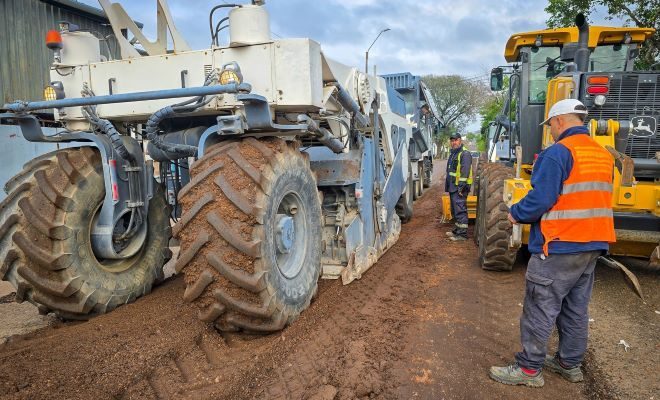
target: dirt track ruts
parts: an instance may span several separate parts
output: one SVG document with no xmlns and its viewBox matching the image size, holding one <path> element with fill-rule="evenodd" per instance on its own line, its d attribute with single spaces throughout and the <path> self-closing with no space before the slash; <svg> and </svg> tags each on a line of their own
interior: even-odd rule
<svg viewBox="0 0 660 400">
<path fill-rule="evenodd" d="M 381 398 L 386 399 L 456 399 L 537 398 L 541 399 L 602 397 L 591 390 L 600 383 L 570 384 L 548 372 L 544 389 L 505 386 L 491 381 L 486 374 L 490 365 L 507 363 L 518 348 L 518 320 L 523 296 L 524 269 L 519 266 L 507 274 L 482 271 L 477 264 L 473 242 L 451 243 L 443 233 L 452 227 L 438 223 L 440 186 L 437 182 L 416 204 L 413 220 L 403 227 L 399 242 L 361 279 L 343 287 L 339 281 L 321 281 L 319 296 L 292 326 L 282 332 L 268 336 L 222 335 L 198 322 L 195 307 L 181 301 L 184 286 L 181 278 L 170 280 L 143 299 L 85 323 L 65 323 L 24 336 L 16 337 L 0 347 L 0 398 L 133 399 L 202 399 L 206 398 L 325 399 Z"/>
</svg>

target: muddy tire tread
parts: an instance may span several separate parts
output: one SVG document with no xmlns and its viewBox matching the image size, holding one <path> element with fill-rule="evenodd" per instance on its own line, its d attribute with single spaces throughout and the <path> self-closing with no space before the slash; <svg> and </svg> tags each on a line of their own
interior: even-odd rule
<svg viewBox="0 0 660 400">
<path fill-rule="evenodd" d="M 272 182 L 274 165 L 288 159 L 294 159 L 308 167 L 308 162 L 299 151 L 295 143 L 273 138 L 267 139 L 248 138 L 241 141 L 230 141 L 217 143 L 191 167 L 192 181 L 180 192 L 179 199 L 184 207 L 184 216 L 174 229 L 175 236 L 181 241 L 181 255 L 175 266 L 177 271 L 184 271 L 187 288 L 184 299 L 197 305 L 199 309 L 199 320 L 214 324 L 220 331 L 235 331 L 240 330 L 266 333 L 280 330 L 309 305 L 312 295 L 300 309 L 292 309 L 274 300 L 274 289 L 266 283 L 267 272 L 264 268 L 262 259 L 263 215 Z M 212 193 L 213 201 L 198 200 Z M 236 265 L 237 260 L 243 261 L 243 265 Z M 317 292 L 315 280 L 313 292 Z"/>
<path fill-rule="evenodd" d="M 479 235 L 479 261 L 483 269 L 501 271 L 511 271 L 516 258 L 517 251 L 509 248 L 509 240 L 512 230 L 512 225 L 508 220 L 508 214 L 509 210 L 503 200 L 504 180 L 514 178 L 513 169 L 502 164 L 492 163 L 484 171 L 480 185 L 481 192 L 485 198 L 481 206 L 482 215 L 478 216 L 480 220 Z"/>
<path fill-rule="evenodd" d="M 102 288 L 95 288 L 85 283 L 72 266 L 76 249 L 78 226 L 65 226 L 66 213 L 74 211 L 76 192 L 87 186 L 89 179 L 102 179 L 99 153 L 91 147 L 80 147 L 60 150 L 43 155 L 25 164 L 24 168 L 4 186 L 10 195 L 0 204 L 0 278 L 11 282 L 17 290 L 17 301 L 30 301 L 43 313 L 52 311 L 64 318 L 83 319 L 107 312 L 151 291 L 151 282 L 162 279 L 162 268 L 152 268 L 153 279 L 147 279 L 150 283 L 141 287 L 137 292 L 117 294 Z M 169 250 L 163 249 L 160 256 L 150 262 L 162 265 L 166 260 Z"/>
</svg>

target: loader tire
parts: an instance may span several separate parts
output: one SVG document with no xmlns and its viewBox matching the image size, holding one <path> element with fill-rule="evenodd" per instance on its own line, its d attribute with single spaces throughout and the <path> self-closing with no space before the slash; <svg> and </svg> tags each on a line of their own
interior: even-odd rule
<svg viewBox="0 0 660 400">
<path fill-rule="evenodd" d="M 80 147 L 60 150 L 46 154 L 27 163 L 22 170 L 4 186 L 8 196 L 0 205 L 0 277 L 15 285 L 17 302 L 28 301 L 36 305 L 41 313 L 53 312 L 66 319 L 86 319 L 112 310 L 150 292 L 154 282 L 163 279 L 162 266 L 171 254 L 168 248 L 170 232 L 168 207 L 161 189 L 155 184 L 155 194 L 149 205 L 148 232 L 142 249 L 135 255 L 123 260 L 100 260 L 95 257 L 90 242 L 90 232 L 95 212 L 100 209 L 105 193 L 100 153 L 94 147 Z"/>
<path fill-rule="evenodd" d="M 214 325 L 220 331 L 245 331 L 259 333 L 267 333 L 280 330 L 295 320 L 309 305 L 316 292 L 321 269 L 322 233 L 321 202 L 315 178 L 306 155 L 300 152 L 297 142 L 289 142 L 276 138 L 260 139 L 248 138 L 243 140 L 222 142 L 210 147 L 205 155 L 192 166 L 191 181 L 178 195 L 183 208 L 183 215 L 173 230 L 182 245 L 175 269 L 184 272 L 186 285 L 184 300 L 196 304 L 199 309 L 198 319 Z"/>
<path fill-rule="evenodd" d="M 481 177 L 484 172 L 484 170 L 487 166 L 493 164 L 488 162 L 487 157 L 485 153 L 481 152 L 477 161 L 476 169 L 474 173 L 473 183 L 472 188 L 472 194 L 479 196 L 479 185 Z"/>
<path fill-rule="evenodd" d="M 503 200 L 504 180 L 514 178 L 513 169 L 501 164 L 492 164 L 485 168 L 480 181 L 480 185 L 477 234 L 479 235 L 479 261 L 482 268 L 486 270 L 503 271 L 511 271 L 516 258 L 517 251 L 509 248 L 509 241 L 512 231 L 512 225 L 508 220 L 509 209 Z"/>
<path fill-rule="evenodd" d="M 408 223 L 412 219 L 413 213 L 413 208 L 414 196 L 415 184 L 413 180 L 412 172 L 409 173 L 406 190 L 401 196 L 398 201 L 395 207 L 395 210 L 400 219 L 401 223 L 404 224 Z"/>
<path fill-rule="evenodd" d="M 481 229 L 483 225 L 482 220 L 478 217 L 483 214 L 485 209 L 485 198 L 486 199 L 485 195 L 482 196 L 480 183 L 490 167 L 497 164 L 493 163 L 489 163 L 480 156 L 477 166 L 477 171 L 473 180 L 472 190 L 473 194 L 477 196 L 477 216 L 475 220 L 475 225 L 473 238 L 475 245 L 479 246 L 480 235 Z M 481 201 L 482 197 L 484 201 Z"/>
<path fill-rule="evenodd" d="M 430 158 L 425 158 L 423 162 L 423 188 L 428 188 L 431 186 L 433 167 L 433 163 L 431 158 L 429 157 Z"/>
</svg>

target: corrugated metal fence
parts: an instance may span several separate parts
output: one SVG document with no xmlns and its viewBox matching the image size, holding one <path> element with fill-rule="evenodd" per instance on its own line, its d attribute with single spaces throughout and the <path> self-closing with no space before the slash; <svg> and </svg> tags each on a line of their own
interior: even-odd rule
<svg viewBox="0 0 660 400">
<path fill-rule="evenodd" d="M 59 21 L 67 21 L 93 33 L 98 37 L 105 37 L 112 34 L 112 27 L 103 25 L 108 21 L 101 18 L 70 7 L 64 6 L 60 3 L 76 4 L 72 1 L 63 2 L 39 0 L 0 0 L 0 105 L 19 99 L 24 100 L 42 100 L 43 88 L 49 83 L 49 68 L 53 57 L 52 52 L 45 45 L 45 35 L 48 30 L 57 29 Z M 113 54 L 117 54 L 116 41 L 112 39 L 101 43 L 101 52 L 108 57 L 108 42 Z"/>
</svg>

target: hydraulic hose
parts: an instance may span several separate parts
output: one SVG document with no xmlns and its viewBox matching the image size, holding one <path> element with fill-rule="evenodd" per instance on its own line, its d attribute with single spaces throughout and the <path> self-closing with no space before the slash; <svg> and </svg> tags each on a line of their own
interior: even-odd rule
<svg viewBox="0 0 660 400">
<path fill-rule="evenodd" d="M 360 126 L 358 127 L 364 128 L 369 126 L 369 119 L 364 115 L 362 113 L 358 104 L 353 99 L 348 91 L 343 88 L 339 83 L 332 83 L 337 89 L 337 99 L 344 108 L 350 112 L 352 112 L 356 122 Z"/>
<path fill-rule="evenodd" d="M 132 166 L 136 162 L 135 158 L 128 150 L 125 146 L 121 138 L 120 134 L 109 120 L 105 119 L 99 119 L 97 123 L 92 122 L 98 129 L 109 137 L 111 141 L 113 148 L 121 158 L 128 161 Z"/>
<path fill-rule="evenodd" d="M 136 161 L 134 156 L 128 151 L 123 142 L 120 134 L 109 120 L 101 118 L 96 114 L 96 106 L 85 106 L 83 109 L 83 113 L 95 128 L 110 138 L 113 149 L 121 158 L 127 161 L 132 165 L 134 165 Z M 94 96 L 94 94 L 89 88 L 84 88 L 82 92 L 82 96 Z"/>
<path fill-rule="evenodd" d="M 172 155 L 172 157 L 180 158 L 191 157 L 195 155 L 197 151 L 197 146 L 193 146 L 184 144 L 176 144 L 165 142 L 159 134 L 159 124 L 166 119 L 174 116 L 178 113 L 172 106 L 168 106 L 157 111 L 151 115 L 146 124 L 146 138 L 157 148 Z"/>
</svg>

